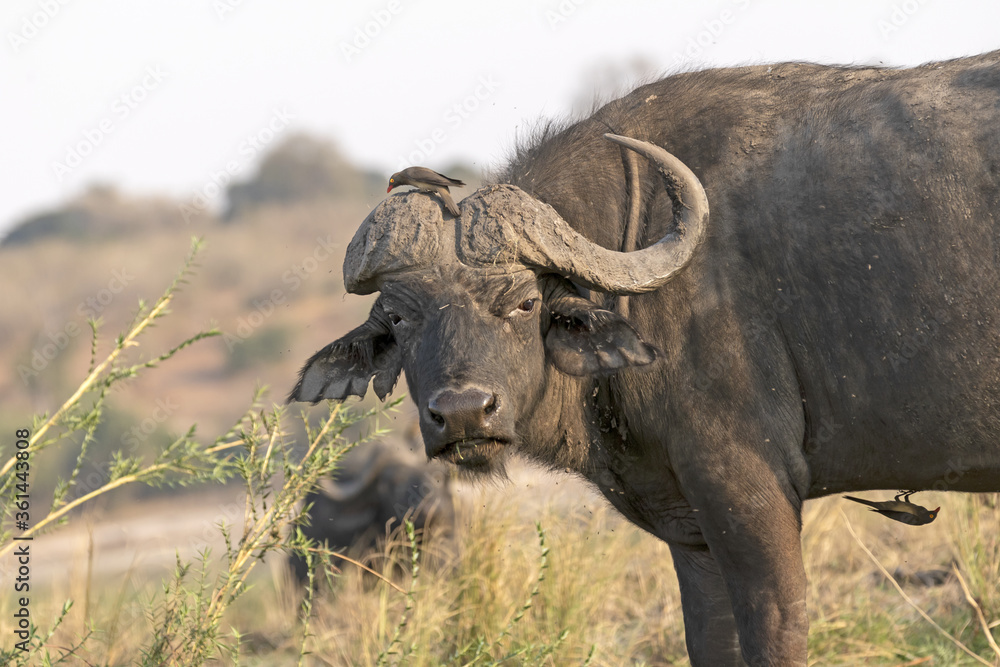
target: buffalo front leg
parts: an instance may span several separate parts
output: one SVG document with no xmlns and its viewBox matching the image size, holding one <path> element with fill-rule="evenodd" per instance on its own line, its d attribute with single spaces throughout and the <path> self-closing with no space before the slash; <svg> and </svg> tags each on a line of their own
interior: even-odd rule
<svg viewBox="0 0 1000 667">
<path fill-rule="evenodd" d="M 706 548 L 670 545 L 681 594 L 687 650 L 692 667 L 741 667 L 745 665 L 742 659 L 737 629 L 726 584 L 713 557 Z"/>
<path fill-rule="evenodd" d="M 725 478 L 727 483 L 713 486 L 703 479 L 698 496 L 690 499 L 692 506 L 698 510 L 698 521 L 709 550 L 726 585 L 737 627 L 744 660 L 750 667 L 790 667 L 806 665 L 808 624 L 805 599 L 806 581 L 801 552 L 799 504 L 778 484 L 774 471 L 767 466 L 752 466 Z"/>
</svg>

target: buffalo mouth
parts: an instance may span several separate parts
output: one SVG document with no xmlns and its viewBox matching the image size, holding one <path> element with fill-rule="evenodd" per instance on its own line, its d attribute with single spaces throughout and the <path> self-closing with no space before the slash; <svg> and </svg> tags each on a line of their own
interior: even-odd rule
<svg viewBox="0 0 1000 667">
<path fill-rule="evenodd" d="M 433 458 L 454 464 L 468 470 L 492 471 L 505 452 L 509 442 L 503 439 L 495 438 L 475 438 L 446 443 L 434 454 Z"/>
</svg>

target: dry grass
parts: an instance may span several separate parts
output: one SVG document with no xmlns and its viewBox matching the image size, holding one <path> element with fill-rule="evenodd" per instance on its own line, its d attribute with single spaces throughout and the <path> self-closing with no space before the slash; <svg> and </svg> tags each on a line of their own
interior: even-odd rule
<svg viewBox="0 0 1000 667">
<path fill-rule="evenodd" d="M 406 663 L 417 665 L 462 664 L 472 659 L 480 642 L 495 644 L 477 663 L 486 665 L 512 652 L 519 653 L 514 663 L 532 663 L 552 648 L 554 655 L 543 664 L 584 663 L 593 647 L 597 647 L 591 665 L 621 664 L 620 658 L 644 656 L 655 663 L 685 655 L 682 639 L 668 628 L 680 628 L 678 597 L 669 567 L 647 567 L 652 562 L 670 563 L 665 547 L 624 526 L 602 504 L 593 509 L 547 508 L 540 518 L 551 553 L 538 592 L 525 616 L 497 643 L 530 596 L 541 572 L 540 547 L 533 523 L 518 518 L 516 508 L 495 495 L 466 508 L 463 522 L 467 525 L 459 559 L 449 568 L 423 572 L 418 582 L 413 613 L 400 641 L 403 646 L 415 646 Z M 344 576 L 335 595 L 326 595 L 317 607 L 314 649 L 328 665 L 374 665 L 392 633 L 405 601 L 382 586 L 373 591 L 355 570 Z"/>
<path fill-rule="evenodd" d="M 411 610 L 389 664 L 426 665 L 465 665 L 485 646 L 475 664 L 492 664 L 513 653 L 507 664 L 582 665 L 687 665 L 679 596 L 667 547 L 627 523 L 580 482 L 523 470 L 508 487 L 464 488 L 460 495 L 459 552 L 447 567 L 420 570 Z M 908 527 L 844 506 L 835 498 L 808 504 L 803 541 L 809 579 L 810 665 L 980 665 L 937 632 L 901 598 L 849 534 L 844 516 L 889 572 L 959 568 L 995 634 L 999 636 L 1000 512 L 994 495 L 940 494 L 942 516 L 928 527 Z M 407 597 L 347 567 L 331 590 L 324 590 L 314 602 L 306 665 L 376 665 L 396 632 Z M 269 572 L 256 578 L 254 587 L 229 610 L 223 627 L 241 632 L 240 665 L 295 664 L 302 631 L 298 618 L 301 595 L 289 579 L 280 560 L 271 555 Z M 159 582 L 135 576 L 93 585 L 90 622 L 103 649 L 87 656 L 94 664 L 131 664 L 154 629 L 141 611 Z M 989 664 L 997 660 L 955 577 L 930 588 L 903 583 L 904 590 L 925 612 Z M 87 627 L 79 603 L 85 596 L 85 582 L 78 576 L 67 590 L 40 596 L 36 618 L 56 613 L 69 592 L 79 601 L 52 643 L 68 646 Z M 534 520 L 540 521 L 549 551 L 543 580 L 539 581 L 541 553 Z M 510 624 L 529 598 L 533 603 L 520 621 Z"/>
<path fill-rule="evenodd" d="M 630 525 L 581 487 L 582 501 L 574 507 L 572 490 L 542 509 L 537 518 L 547 530 L 551 554 L 546 576 L 532 609 L 503 646 L 511 650 L 548 646 L 565 631 L 566 637 L 545 664 L 583 664 L 594 647 L 591 665 L 686 664 L 679 595 L 667 546 Z M 978 664 L 936 632 L 904 602 L 850 536 L 836 498 L 811 503 L 802 540 L 810 579 L 811 665 L 901 665 L 929 657 L 928 665 Z M 419 585 L 415 610 L 401 643 L 417 646 L 407 665 L 464 664 L 465 648 L 478 637 L 496 637 L 527 595 L 538 571 L 538 550 L 531 521 L 521 517 L 510 495 L 485 491 L 468 510 L 461 558 L 451 572 L 425 573 Z M 889 568 L 907 573 L 935 568 L 948 569 L 953 558 L 965 578 L 979 582 L 976 592 L 987 620 L 1000 620 L 997 596 L 1000 511 L 978 496 L 952 494 L 946 497 L 940 521 L 924 529 L 892 525 L 882 517 L 852 516 L 862 540 L 876 551 Z M 346 574 L 336 595 L 326 596 L 318 606 L 313 650 L 324 658 L 316 664 L 357 665 L 373 664 L 403 606 L 402 598 L 383 587 L 371 592 L 354 572 Z M 938 587 L 905 586 L 909 594 L 942 625 L 984 659 L 994 659 L 955 578 Z M 975 519 L 981 531 L 970 532 Z"/>
</svg>

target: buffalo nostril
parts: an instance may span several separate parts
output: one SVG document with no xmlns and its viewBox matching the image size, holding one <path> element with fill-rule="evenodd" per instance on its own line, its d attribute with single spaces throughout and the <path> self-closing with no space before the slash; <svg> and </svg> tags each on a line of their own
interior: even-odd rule
<svg viewBox="0 0 1000 667">
<path fill-rule="evenodd" d="M 448 412 L 448 408 L 447 401 L 441 401 L 439 395 L 430 401 L 426 409 L 430 419 L 436 426 L 443 427 L 446 423 L 446 416 Z"/>
<path fill-rule="evenodd" d="M 425 408 L 427 421 L 436 428 L 447 433 L 448 437 L 477 437 L 477 433 L 487 426 L 487 422 L 499 408 L 499 398 L 495 393 L 473 388 L 466 388 L 459 390 L 443 390 L 432 397 Z"/>
</svg>

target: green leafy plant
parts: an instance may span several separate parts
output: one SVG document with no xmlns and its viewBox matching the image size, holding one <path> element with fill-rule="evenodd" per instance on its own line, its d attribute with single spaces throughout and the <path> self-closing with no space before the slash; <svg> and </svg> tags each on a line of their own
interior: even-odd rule
<svg viewBox="0 0 1000 667">
<path fill-rule="evenodd" d="M 377 427 L 364 438 L 348 440 L 344 431 L 381 411 L 394 408 L 399 400 L 380 408 L 355 413 L 332 403 L 325 419 L 316 427 L 301 413 L 308 443 L 304 453 L 296 453 L 295 440 L 284 428 L 285 410 L 281 405 L 262 410 L 263 388 L 256 389 L 246 413 L 225 433 L 206 444 L 197 438 L 194 425 L 149 460 L 118 450 L 102 465 L 108 470 L 108 481 L 70 501 L 67 497 L 77 482 L 113 386 L 162 365 L 191 344 L 221 334 L 215 329 L 199 332 L 148 361 L 129 361 L 127 351 L 139 347 L 142 334 L 170 312 L 168 306 L 191 275 L 202 242 L 195 240 L 180 272 L 153 306 L 142 303 L 127 330 L 116 338 L 108 356 L 97 362 L 100 322 L 92 321 L 91 363 L 86 378 L 54 414 L 36 417 L 27 446 L 9 457 L 0 469 L 0 494 L 5 506 L 0 530 L 0 556 L 10 553 L 18 542 L 14 538 L 19 460 L 28 468 L 38 453 L 50 447 L 79 446 L 72 474 L 58 482 L 49 511 L 17 535 L 29 539 L 55 529 L 75 510 L 116 489 L 131 484 L 162 486 L 221 483 L 241 477 L 245 488 L 245 510 L 242 525 L 218 525 L 227 547 L 219 560 L 206 550 L 199 555 L 197 575 L 192 577 L 192 564 L 177 557 L 173 577 L 162 585 L 162 594 L 147 603 L 146 614 L 155 630 L 141 649 L 141 665 L 198 665 L 215 656 L 237 661 L 240 651 L 240 633 L 227 637 L 222 625 L 225 613 L 246 590 L 251 573 L 271 551 L 295 551 L 329 558 L 337 555 L 307 542 L 288 526 L 302 518 L 304 496 L 324 477 L 332 473 L 343 455 L 355 445 L 383 434 Z M 73 605 L 70 599 L 45 631 L 33 624 L 23 645 L 0 654 L 2 664 L 58 664 L 80 659 L 94 633 L 88 632 L 69 648 L 53 650 L 49 643 Z M 299 660 L 305 655 L 310 603 L 303 604 L 303 635 Z"/>
</svg>

